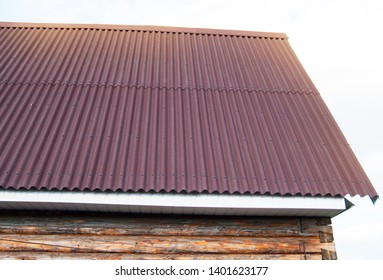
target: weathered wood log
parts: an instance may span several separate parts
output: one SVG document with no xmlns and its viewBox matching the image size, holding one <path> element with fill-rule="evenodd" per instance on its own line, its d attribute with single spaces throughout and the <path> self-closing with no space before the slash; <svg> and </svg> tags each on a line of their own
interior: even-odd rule
<svg viewBox="0 0 383 280">
<path fill-rule="evenodd" d="M 322 252 L 322 259 L 325 260 L 335 260 L 337 259 L 337 255 L 335 250 L 329 250 L 323 249 Z"/>
<path fill-rule="evenodd" d="M 299 230 L 298 223 L 296 218 L 264 218 L 242 217 L 195 217 L 187 216 L 183 217 L 163 216 L 148 217 L 138 216 L 128 216 L 130 215 L 116 217 L 110 216 L 88 216 L 83 214 L 73 215 L 47 216 L 41 215 L 37 216 L 11 215 L 0 217 L 0 234 L 34 234 L 38 235 L 47 234 L 75 234 L 98 235 L 155 235 L 200 236 L 243 236 L 266 237 L 299 236 Z M 315 232 L 304 234 L 315 236 L 319 233 Z"/>
<path fill-rule="evenodd" d="M 330 250 L 335 251 L 335 244 L 333 243 L 323 243 L 311 242 L 307 242 L 309 243 L 305 243 L 305 248 L 306 252 L 310 253 L 313 252 L 320 252 L 325 249 L 326 250 Z"/>
<path fill-rule="evenodd" d="M 41 252 L 35 252 L 32 254 L 29 252 L 0 252 L 0 260 L 79 260 L 306 260 L 322 260 L 322 254 L 243 254 L 137 254 L 115 253 L 63 253 Z"/>
<path fill-rule="evenodd" d="M 332 233 L 328 232 L 319 231 L 320 242 L 323 243 L 330 243 L 334 241 L 334 237 Z"/>
<path fill-rule="evenodd" d="M 328 223 L 328 219 L 322 219 L 302 218 L 299 220 L 300 226 L 300 235 L 305 236 L 312 236 L 319 235 L 321 242 L 334 242 L 333 231 L 331 224 L 326 224 Z"/>
<path fill-rule="evenodd" d="M 214 237 L 210 236 L 202 237 L 188 236 L 190 237 L 168 236 L 95 236 L 71 235 L 49 235 L 44 236 L 38 235 L 0 235 L 0 251 L 34 251 L 98 253 L 102 252 L 137 253 L 216 253 L 239 254 L 295 254 L 304 252 L 309 253 L 319 253 L 324 249 L 323 245 L 327 245 L 326 249 L 333 249 L 330 243 L 320 243 L 318 238 L 293 238 L 289 237 L 283 238 L 264 238 L 242 237 L 238 238 L 230 237 Z M 302 251 L 302 244 L 304 244 L 304 251 Z"/>
<path fill-rule="evenodd" d="M 77 259 L 237 259 L 329 259 L 336 258 L 336 254 L 330 219 L 284 217 L 240 217 L 153 215 L 142 215 L 110 213 L 24 212 L 9 212 L 0 211 L 0 259 Z"/>
</svg>

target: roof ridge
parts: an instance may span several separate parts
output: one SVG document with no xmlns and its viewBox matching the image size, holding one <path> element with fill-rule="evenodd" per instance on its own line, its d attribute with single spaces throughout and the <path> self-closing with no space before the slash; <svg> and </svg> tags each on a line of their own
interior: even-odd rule
<svg viewBox="0 0 383 280">
<path fill-rule="evenodd" d="M 166 26 L 138 25 L 125 25 L 103 24 L 83 24 L 61 23 L 41 23 L 19 22 L 0 22 L 0 28 L 45 28 L 56 29 L 90 29 L 114 31 L 132 31 L 155 32 L 178 33 L 183 33 L 208 35 L 239 36 L 265 38 L 288 39 L 287 35 L 284 33 L 241 30 L 231 30 L 207 28 L 180 27 Z"/>
<path fill-rule="evenodd" d="M 46 86 L 71 86 L 80 87 L 78 86 L 87 87 L 96 87 L 100 88 L 102 87 L 106 88 L 111 87 L 116 88 L 118 87 L 123 88 L 150 89 L 158 89 L 175 90 L 206 91 L 231 92 L 229 91 L 238 92 L 246 92 L 269 93 L 275 93 L 279 94 L 283 93 L 288 94 L 305 94 L 309 95 L 311 94 L 316 95 L 320 93 L 309 89 L 296 89 L 292 90 L 278 89 L 266 89 L 244 88 L 231 88 L 193 87 L 186 86 L 184 87 L 179 86 L 177 87 L 172 86 L 156 85 L 143 85 L 131 84 L 133 85 L 125 84 L 118 84 L 80 83 L 73 83 L 45 82 L 16 82 L 12 81 L 10 82 L 4 81 L 0 81 L 0 85 L 19 85 L 23 86 L 27 85 Z"/>
</svg>

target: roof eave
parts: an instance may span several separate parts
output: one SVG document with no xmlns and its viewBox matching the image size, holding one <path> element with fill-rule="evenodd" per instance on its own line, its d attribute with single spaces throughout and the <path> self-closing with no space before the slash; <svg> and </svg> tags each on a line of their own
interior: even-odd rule
<svg viewBox="0 0 383 280">
<path fill-rule="evenodd" d="M 341 197 L 314 197 L 292 196 L 250 195 L 216 194 L 185 194 L 163 193 L 132 193 L 88 192 L 45 191 L 0 190 L 0 209 L 43 210 L 97 211 L 108 212 L 124 212 L 170 214 L 226 215 L 279 216 L 310 216 L 333 217 L 348 209 L 345 199 Z"/>
</svg>

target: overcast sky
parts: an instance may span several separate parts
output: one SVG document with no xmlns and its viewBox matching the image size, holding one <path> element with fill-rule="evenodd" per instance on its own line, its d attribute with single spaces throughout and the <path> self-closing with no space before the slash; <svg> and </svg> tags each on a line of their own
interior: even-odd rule
<svg viewBox="0 0 383 280">
<path fill-rule="evenodd" d="M 0 21 L 70 23 L 89 23 L 143 25 L 159 25 L 278 32 L 288 33 L 290 43 L 330 109 L 354 151 L 379 194 L 383 196 L 383 38 L 383 0 L 316 0 L 312 1 L 300 0 L 222 0 L 54 0 L 0 0 Z M 355 205 L 352 209 L 333 219 L 336 246 L 339 259 L 383 259 L 383 204 L 380 199 L 374 207 L 369 198 L 349 198 Z"/>
</svg>

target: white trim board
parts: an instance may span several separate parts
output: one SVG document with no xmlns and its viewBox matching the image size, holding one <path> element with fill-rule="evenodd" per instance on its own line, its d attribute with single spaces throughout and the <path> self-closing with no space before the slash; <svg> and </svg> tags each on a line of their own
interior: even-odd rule
<svg viewBox="0 0 383 280">
<path fill-rule="evenodd" d="M 314 197 L 288 196 L 254 195 L 226 194 L 184 194 L 162 193 L 115 193 L 76 191 L 46 191 L 0 190 L 0 209 L 39 210 L 97 211 L 108 212 L 121 212 L 167 214 L 190 214 L 213 215 L 245 215 L 268 216 L 310 216 L 333 217 L 348 209 L 346 201 L 343 197 Z"/>
</svg>

